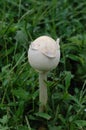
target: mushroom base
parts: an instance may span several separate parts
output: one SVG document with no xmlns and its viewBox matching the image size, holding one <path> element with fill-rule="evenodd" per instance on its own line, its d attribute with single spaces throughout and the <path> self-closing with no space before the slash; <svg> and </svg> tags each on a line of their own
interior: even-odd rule
<svg viewBox="0 0 86 130">
<path fill-rule="evenodd" d="M 39 107 L 39 111 L 42 112 L 45 110 L 46 110 L 47 100 L 48 100 L 47 89 L 46 83 L 47 77 L 47 73 L 41 72 L 43 73 L 39 73 L 39 103 L 40 101 Z"/>
</svg>

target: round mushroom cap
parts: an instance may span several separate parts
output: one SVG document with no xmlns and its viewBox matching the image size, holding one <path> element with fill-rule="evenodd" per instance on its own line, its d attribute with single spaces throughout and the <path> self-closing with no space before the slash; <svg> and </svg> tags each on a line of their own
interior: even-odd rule
<svg viewBox="0 0 86 130">
<path fill-rule="evenodd" d="M 32 42 L 29 48 L 28 53 L 28 58 L 30 63 L 33 68 L 39 71 L 48 71 L 53 69 L 58 65 L 60 58 L 60 50 L 59 43 L 55 43 L 57 42 L 53 39 L 47 36 L 42 36 L 38 38 Z"/>
</svg>

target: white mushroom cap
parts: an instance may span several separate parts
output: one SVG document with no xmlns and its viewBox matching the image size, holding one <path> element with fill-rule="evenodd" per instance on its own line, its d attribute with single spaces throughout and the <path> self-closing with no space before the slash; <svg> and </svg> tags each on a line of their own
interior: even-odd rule
<svg viewBox="0 0 86 130">
<path fill-rule="evenodd" d="M 55 40 L 47 36 L 42 36 L 38 38 L 32 42 L 28 51 L 28 58 L 30 63 L 33 68 L 39 71 L 48 71 L 53 69 L 58 65 L 60 58 L 60 50 L 59 43 L 59 39 L 57 39 L 57 44 Z"/>
</svg>

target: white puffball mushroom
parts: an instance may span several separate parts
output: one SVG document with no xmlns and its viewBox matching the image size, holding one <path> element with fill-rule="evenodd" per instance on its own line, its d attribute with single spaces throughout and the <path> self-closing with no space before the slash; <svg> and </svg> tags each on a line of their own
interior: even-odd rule
<svg viewBox="0 0 86 130">
<path fill-rule="evenodd" d="M 31 44 L 28 51 L 28 56 L 29 62 L 32 67 L 39 72 L 39 103 L 40 101 L 39 111 L 43 112 L 45 110 L 48 98 L 47 93 L 47 87 L 45 82 L 47 79 L 47 72 L 55 68 L 58 64 L 60 60 L 60 52 L 59 39 L 56 40 L 56 41 L 50 37 L 48 36 L 41 36 L 39 37 L 31 43 Z"/>
</svg>

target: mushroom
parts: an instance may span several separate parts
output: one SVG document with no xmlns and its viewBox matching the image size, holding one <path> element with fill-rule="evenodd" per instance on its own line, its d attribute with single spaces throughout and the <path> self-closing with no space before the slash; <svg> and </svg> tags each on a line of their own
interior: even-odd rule
<svg viewBox="0 0 86 130">
<path fill-rule="evenodd" d="M 47 73 L 51 70 L 55 68 L 58 64 L 60 59 L 60 52 L 59 39 L 56 40 L 56 41 L 50 37 L 48 36 L 41 36 L 39 37 L 31 43 L 31 44 L 28 51 L 28 56 L 29 62 L 32 67 L 39 72 L 39 101 L 40 103 L 39 108 L 39 112 L 44 112 L 42 111 L 46 110 L 47 100 L 48 100 L 47 89 L 46 83 L 47 79 Z"/>
</svg>

